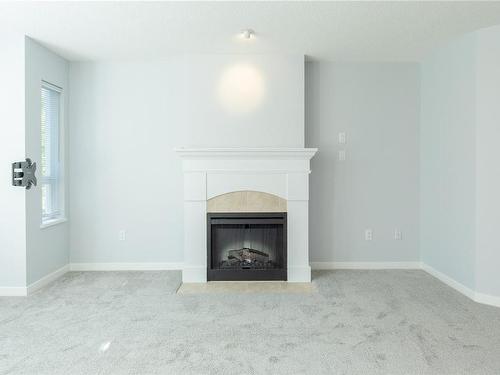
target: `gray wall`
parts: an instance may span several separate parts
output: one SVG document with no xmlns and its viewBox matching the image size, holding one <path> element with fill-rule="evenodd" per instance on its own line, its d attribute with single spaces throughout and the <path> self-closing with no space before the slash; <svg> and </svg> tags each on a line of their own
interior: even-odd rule
<svg viewBox="0 0 500 375">
<path fill-rule="evenodd" d="M 421 144 L 421 258 L 424 263 L 445 274 L 470 288 L 474 288 L 475 224 L 475 120 L 476 113 L 475 102 L 475 58 L 476 38 L 475 34 L 469 34 L 441 49 L 426 59 L 421 65 L 422 83 Z"/>
<path fill-rule="evenodd" d="M 226 147 L 304 147 L 304 57 L 297 55 L 203 55 L 179 57 L 161 61 L 102 63 L 73 63 L 70 68 L 71 96 L 70 104 L 71 196 L 71 261 L 76 263 L 127 262 L 183 262 L 183 179 L 180 160 L 174 152 L 174 147 L 191 146 Z M 224 96 L 223 82 L 230 85 L 244 83 L 243 95 Z M 227 111 L 225 101 L 241 111 Z M 236 82 L 231 81 L 231 69 L 237 69 Z M 120 240 L 119 232 L 126 231 L 125 240 Z M 257 77 L 262 85 L 256 87 L 253 79 Z"/>
<path fill-rule="evenodd" d="M 266 97 L 258 112 L 239 115 L 222 113 L 215 103 L 204 103 L 204 98 L 209 97 L 220 74 L 217 67 L 234 58 L 208 56 L 206 65 L 182 58 L 152 63 L 87 63 L 71 64 L 70 75 L 72 90 L 70 117 L 71 121 L 71 164 L 75 173 L 71 175 L 71 262 L 182 262 L 182 194 L 180 162 L 172 151 L 173 147 L 187 144 L 221 146 L 300 146 L 303 138 L 297 117 L 303 118 L 303 64 L 294 57 L 253 58 L 261 68 L 266 84 Z M 311 261 L 418 261 L 418 159 L 419 73 L 417 64 L 350 64 L 308 63 L 306 67 L 306 134 L 308 146 L 321 148 L 313 161 L 311 179 Z M 347 160 L 339 164 L 335 159 L 337 133 L 340 129 L 348 133 Z M 364 228 L 373 228 L 373 242 L 364 241 Z M 152 180 L 146 166 L 152 162 L 159 165 Z M 394 240 L 394 228 L 402 229 L 403 241 Z M 125 241 L 118 241 L 121 228 L 127 232 Z M 277 66 L 286 67 L 279 74 Z"/>
<path fill-rule="evenodd" d="M 40 138 L 41 95 L 40 91 L 42 79 L 62 88 L 63 116 L 61 124 L 63 128 L 61 142 L 61 154 L 64 159 L 67 153 L 66 147 L 67 121 L 65 106 L 68 96 L 68 64 L 65 60 L 38 44 L 30 38 L 25 39 L 26 59 L 26 154 L 39 164 L 41 155 Z M 26 192 L 26 255 L 27 281 L 28 285 L 53 272 L 69 263 L 69 226 L 67 222 L 40 229 L 42 212 L 41 203 L 41 184 Z M 68 207 L 68 191 L 66 182 L 65 207 Z M 63 177 L 67 179 L 67 170 L 61 170 Z M 40 168 L 37 173 L 40 179 Z M 62 164 L 67 167 L 67 162 Z"/>
<path fill-rule="evenodd" d="M 419 261 L 418 236 L 419 196 L 418 192 L 419 174 L 418 146 L 419 110 L 419 69 L 417 64 L 395 63 L 368 64 L 356 63 L 306 63 L 306 146 L 319 148 L 319 152 L 313 160 L 310 188 L 310 257 L 312 262 L 331 261 L 345 262 L 350 261 Z M 341 131 L 347 133 L 347 143 L 344 147 L 338 144 L 338 135 Z M 364 232 L 367 227 L 373 229 L 373 241 L 365 241 Z M 346 150 L 346 161 L 338 161 L 337 153 L 342 148 Z M 402 231 L 402 240 L 394 240 L 394 232 L 397 227 Z"/>
<path fill-rule="evenodd" d="M 24 120 L 25 112 L 24 108 L 25 94 L 24 76 L 25 72 L 24 35 L 10 35 L 6 33 L 0 33 L 0 80 L 4 86 L 0 93 L 0 129 L 1 133 L 0 140 L 0 296 L 3 292 L 2 287 L 24 288 L 26 284 L 26 243 L 25 192 L 23 188 L 13 187 L 11 183 L 11 163 L 17 161 L 23 161 L 25 156 L 25 131 Z"/>
<path fill-rule="evenodd" d="M 183 145 L 184 120 L 183 71 L 181 60 L 161 63 L 73 63 L 70 68 L 71 95 L 70 108 L 70 170 L 71 214 L 70 227 L 71 263 L 129 262 L 182 262 L 183 230 L 182 172 L 180 163 L 173 151 L 174 147 Z M 121 230 L 125 231 L 125 240 L 121 242 L 119 234 Z"/>
<path fill-rule="evenodd" d="M 476 261 L 476 291 L 483 294 L 496 296 L 500 306 L 500 278 L 499 274 L 500 260 L 500 247 L 498 239 L 500 220 L 500 104 L 500 26 L 480 30 L 477 34 L 476 88 L 477 92 L 476 104 L 477 108 L 476 153 Z"/>
</svg>

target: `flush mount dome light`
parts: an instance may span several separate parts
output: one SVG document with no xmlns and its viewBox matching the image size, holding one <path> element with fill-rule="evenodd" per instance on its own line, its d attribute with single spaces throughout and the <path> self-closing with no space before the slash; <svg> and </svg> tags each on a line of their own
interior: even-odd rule
<svg viewBox="0 0 500 375">
<path fill-rule="evenodd" d="M 255 31 L 252 29 L 245 29 L 241 31 L 241 35 L 243 39 L 247 39 L 247 40 L 251 39 L 255 37 Z"/>
</svg>

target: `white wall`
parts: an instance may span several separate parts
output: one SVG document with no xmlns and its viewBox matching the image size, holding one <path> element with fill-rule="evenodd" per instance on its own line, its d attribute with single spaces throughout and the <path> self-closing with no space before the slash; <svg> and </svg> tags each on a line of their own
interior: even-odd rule
<svg viewBox="0 0 500 375">
<path fill-rule="evenodd" d="M 480 30 L 477 34 L 477 52 L 476 95 L 477 118 L 476 141 L 476 241 L 476 291 L 483 294 L 497 296 L 500 305 L 500 246 L 498 237 L 500 222 L 500 67 L 500 26 Z"/>
<path fill-rule="evenodd" d="M 66 153 L 66 134 L 65 130 L 67 126 L 66 104 L 68 97 L 68 64 L 65 60 L 54 54 L 31 39 L 26 37 L 26 52 L 26 154 L 39 165 L 37 176 L 40 180 L 40 158 L 41 154 L 40 139 L 41 95 L 40 91 L 42 79 L 62 88 L 63 115 L 62 124 L 61 154 L 64 160 Z M 27 281 L 28 285 L 36 281 L 69 263 L 69 226 L 67 222 L 40 229 L 42 209 L 41 204 L 41 184 L 26 192 L 26 223 Z M 65 206 L 68 207 L 68 194 L 65 194 Z M 63 178 L 67 177 L 67 170 L 62 170 Z M 66 167 L 68 163 L 62 162 Z"/>
<path fill-rule="evenodd" d="M 500 305 L 500 278 L 498 272 L 500 256 L 497 234 L 500 221 L 500 201 L 498 193 L 500 189 L 500 149 L 497 144 L 500 137 L 500 108 L 498 104 L 500 95 L 500 27 L 493 27 L 468 34 L 437 51 L 422 64 L 421 182 L 421 228 L 422 260 L 447 278 L 468 288 L 467 293 L 477 301 Z"/>
<path fill-rule="evenodd" d="M 270 55 L 201 55 L 186 57 L 187 96 L 185 146 L 256 147 L 304 147 L 304 56 Z M 240 82 L 244 88 L 240 91 L 237 87 Z"/>
<path fill-rule="evenodd" d="M 333 63 L 306 63 L 306 146 L 319 148 L 319 152 L 312 161 L 310 191 L 310 257 L 313 262 L 329 261 L 344 262 L 375 261 L 387 262 L 419 261 L 418 238 L 418 138 L 419 116 L 419 72 L 417 64 L 391 64 Z M 347 142 L 344 147 L 338 144 L 338 132 L 346 132 Z M 364 232 L 367 227 L 373 229 L 373 241 L 365 241 Z M 346 161 L 338 161 L 337 152 L 341 149 L 346 149 Z M 394 240 L 394 232 L 397 227 L 402 231 L 402 241 Z"/>
<path fill-rule="evenodd" d="M 11 163 L 17 161 L 24 161 L 25 155 L 25 139 L 24 112 L 25 90 L 24 71 L 25 67 L 24 42 L 24 35 L 9 35 L 4 33 L 0 35 L 0 80 L 5 88 L 0 91 L 0 131 L 1 135 L 0 140 L 0 295 L 2 287 L 15 287 L 24 288 L 26 284 L 26 247 L 25 192 L 24 188 L 11 186 Z"/>
<path fill-rule="evenodd" d="M 303 56 L 236 56 L 218 55 L 179 57 L 167 61 L 118 63 L 75 63 L 70 66 L 71 97 L 70 104 L 70 170 L 71 211 L 70 234 L 71 262 L 181 262 L 183 255 L 183 203 L 181 162 L 172 150 L 179 146 L 303 146 L 304 135 Z M 230 67 L 239 66 L 244 62 L 243 71 L 250 79 L 252 90 L 240 93 L 244 100 L 234 102 L 238 97 L 225 98 L 242 111 L 236 113 L 229 113 L 217 97 L 222 74 Z M 119 241 L 120 230 L 126 230 L 126 241 Z M 255 79 L 261 79 L 262 87 L 253 87 Z M 260 102 L 253 100 L 262 93 Z"/>
<path fill-rule="evenodd" d="M 476 63 L 475 58 L 476 38 L 475 34 L 469 34 L 437 51 L 426 59 L 421 65 L 422 85 L 422 101 L 420 145 L 421 165 L 420 171 L 421 191 L 421 257 L 423 262 L 470 288 L 474 288 L 475 234 L 475 121 L 476 112 L 475 103 L 475 81 Z"/>
<path fill-rule="evenodd" d="M 70 165 L 71 219 L 70 224 L 71 262 L 182 262 L 183 235 L 182 216 L 182 176 L 180 163 L 172 149 L 183 144 L 184 119 L 183 74 L 182 60 L 174 60 L 169 62 L 147 63 L 79 63 L 70 65 L 71 98 L 70 105 Z M 126 241 L 119 241 L 119 230 L 126 230 Z"/>
</svg>

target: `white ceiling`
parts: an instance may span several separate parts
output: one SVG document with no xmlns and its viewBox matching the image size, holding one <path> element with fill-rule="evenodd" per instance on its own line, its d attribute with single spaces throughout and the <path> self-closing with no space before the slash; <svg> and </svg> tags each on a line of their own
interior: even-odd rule
<svg viewBox="0 0 500 375">
<path fill-rule="evenodd" d="M 418 61 L 434 48 L 460 34 L 480 28 L 500 23 L 500 2 L 417 2 L 398 1 L 394 2 L 145 2 L 110 2 L 0 3 L 0 31 L 13 30 L 25 33 L 70 60 L 158 59 L 184 53 L 293 53 L 306 54 L 309 58 L 342 61 Z M 249 26 L 256 31 L 256 40 L 246 41 L 234 37 L 238 31 Z"/>
</svg>

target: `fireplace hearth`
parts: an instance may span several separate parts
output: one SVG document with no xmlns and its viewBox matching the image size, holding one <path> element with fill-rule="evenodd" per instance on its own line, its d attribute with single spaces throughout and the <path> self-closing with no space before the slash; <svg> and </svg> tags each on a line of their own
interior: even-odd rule
<svg viewBox="0 0 500 375">
<path fill-rule="evenodd" d="M 287 280 L 286 257 L 287 253 L 286 212 L 277 213 L 207 213 L 207 281 L 262 280 Z"/>
</svg>

